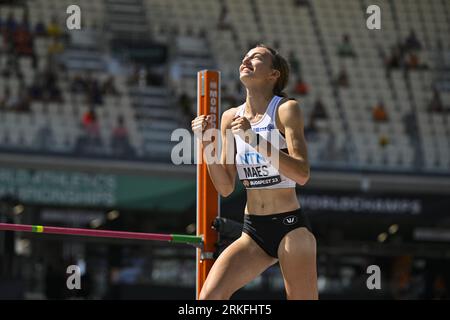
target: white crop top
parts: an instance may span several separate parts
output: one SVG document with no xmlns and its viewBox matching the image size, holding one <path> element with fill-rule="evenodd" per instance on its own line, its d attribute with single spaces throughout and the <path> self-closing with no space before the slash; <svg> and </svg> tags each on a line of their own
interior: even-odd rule
<svg viewBox="0 0 450 320">
<path fill-rule="evenodd" d="M 238 135 L 234 135 L 236 143 L 236 166 L 239 178 L 247 189 L 265 189 L 288 188 L 295 188 L 296 182 L 284 176 L 259 153 L 252 147 L 248 144 Z M 270 102 L 263 117 L 257 122 L 251 124 L 252 130 L 268 141 L 279 150 L 287 149 L 286 140 L 277 129 L 276 122 L 276 111 L 280 103 L 283 98 L 279 96 L 274 96 Z M 243 116 L 245 107 L 245 103 L 237 108 L 236 116 Z"/>
</svg>

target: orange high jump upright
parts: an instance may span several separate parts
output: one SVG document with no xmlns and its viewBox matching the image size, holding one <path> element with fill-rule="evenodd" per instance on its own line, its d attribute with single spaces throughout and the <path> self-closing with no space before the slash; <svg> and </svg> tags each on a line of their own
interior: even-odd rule
<svg viewBox="0 0 450 320">
<path fill-rule="evenodd" d="M 220 215 L 220 198 L 209 176 L 207 166 L 203 158 L 203 153 L 201 143 L 197 141 L 197 235 L 203 237 L 203 250 L 197 249 L 196 288 L 196 298 L 198 299 L 201 289 L 214 262 L 213 256 L 218 238 L 217 232 L 212 228 L 212 224 L 215 218 Z M 220 129 L 219 125 L 220 111 L 220 71 L 203 70 L 198 72 L 197 115 L 212 115 L 213 125 L 215 129 Z"/>
</svg>

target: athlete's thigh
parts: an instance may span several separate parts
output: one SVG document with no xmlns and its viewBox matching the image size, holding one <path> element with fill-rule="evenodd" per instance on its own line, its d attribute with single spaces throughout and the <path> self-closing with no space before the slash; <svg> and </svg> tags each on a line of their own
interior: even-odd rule
<svg viewBox="0 0 450 320">
<path fill-rule="evenodd" d="M 258 276 L 266 269 L 278 260 L 270 256 L 261 249 L 247 234 L 243 233 L 240 238 L 235 241 L 225 249 L 215 262 L 209 273 L 206 281 L 202 289 L 201 298 L 210 299 L 227 299 L 236 291 Z"/>
<path fill-rule="evenodd" d="M 284 236 L 278 248 L 278 252 L 280 267 L 284 279 L 287 297 L 289 299 L 307 299 L 309 300 L 318 298 L 317 277 L 316 254 L 316 241 L 314 235 L 304 227 L 293 230 Z"/>
</svg>

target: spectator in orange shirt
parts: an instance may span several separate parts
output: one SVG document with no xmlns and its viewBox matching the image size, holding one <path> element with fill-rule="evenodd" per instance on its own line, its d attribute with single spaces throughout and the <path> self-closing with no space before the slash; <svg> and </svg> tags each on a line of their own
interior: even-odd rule
<svg viewBox="0 0 450 320">
<path fill-rule="evenodd" d="M 377 122 L 383 122 L 388 120 L 388 118 L 386 110 L 384 106 L 383 102 L 379 102 L 373 109 L 373 120 Z"/>
<path fill-rule="evenodd" d="M 309 90 L 309 87 L 307 83 L 300 77 L 299 77 L 296 83 L 295 88 L 295 92 L 300 95 L 304 96 L 308 94 Z"/>
<path fill-rule="evenodd" d="M 407 67 L 410 69 L 417 69 L 419 66 L 419 59 L 418 55 L 414 52 L 410 52 L 407 58 Z"/>
<path fill-rule="evenodd" d="M 410 70 L 425 69 L 429 68 L 427 64 L 422 62 L 418 53 L 419 52 L 410 52 L 407 57 L 406 60 L 406 68 Z"/>
<path fill-rule="evenodd" d="M 439 275 L 436 275 L 433 282 L 432 291 L 432 299 L 435 300 L 449 300 L 450 296 L 449 292 L 447 288 L 447 282 L 445 278 L 442 274 L 437 274 Z"/>
</svg>

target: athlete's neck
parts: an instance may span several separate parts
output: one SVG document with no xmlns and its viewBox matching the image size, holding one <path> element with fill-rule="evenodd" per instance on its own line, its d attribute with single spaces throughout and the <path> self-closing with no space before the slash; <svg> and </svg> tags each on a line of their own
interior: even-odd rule
<svg viewBox="0 0 450 320">
<path fill-rule="evenodd" d="M 250 116 L 254 117 L 265 113 L 269 103 L 273 97 L 272 89 L 262 88 L 247 88 L 246 104 L 245 113 Z"/>
</svg>

